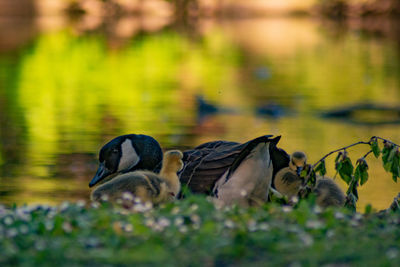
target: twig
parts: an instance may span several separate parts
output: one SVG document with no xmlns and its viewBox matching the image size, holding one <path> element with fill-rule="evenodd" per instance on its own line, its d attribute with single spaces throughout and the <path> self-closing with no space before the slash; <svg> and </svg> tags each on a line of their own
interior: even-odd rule
<svg viewBox="0 0 400 267">
<path fill-rule="evenodd" d="M 360 142 L 354 143 L 352 144 L 336 150 L 330 152 L 323 157 L 310 167 L 313 169 L 314 169 L 317 164 L 322 161 L 326 158 L 332 154 L 336 152 L 340 152 L 338 151 L 344 150 L 351 147 L 361 144 L 368 144 L 369 146 L 370 142 L 358 141 Z"/>
<path fill-rule="evenodd" d="M 372 150 L 369 151 L 361 158 L 365 159 L 369 154 L 373 152 Z"/>
<path fill-rule="evenodd" d="M 371 140 L 375 138 L 378 139 L 388 142 L 398 147 L 400 147 L 400 145 L 397 144 L 387 139 L 381 137 L 375 136 L 374 135 L 371 139 Z"/>
<path fill-rule="evenodd" d="M 365 144 L 370 145 L 372 140 L 375 139 L 379 139 L 383 141 L 388 142 L 394 145 L 395 146 L 400 147 L 400 145 L 397 144 L 387 139 L 381 137 L 375 136 L 374 136 L 369 139 L 371 140 L 367 142 L 361 141 L 352 144 L 336 150 L 330 152 L 324 156 L 314 164 L 311 167 L 313 170 L 317 164 L 322 161 L 329 156 L 334 153 L 360 144 Z M 364 155 L 363 158 L 367 157 L 372 151 L 373 150 L 371 150 Z"/>
</svg>

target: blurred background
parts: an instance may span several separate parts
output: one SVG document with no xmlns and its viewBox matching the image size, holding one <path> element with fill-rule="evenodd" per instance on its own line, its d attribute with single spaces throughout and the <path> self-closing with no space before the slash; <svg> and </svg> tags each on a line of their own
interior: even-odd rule
<svg viewBox="0 0 400 267">
<path fill-rule="evenodd" d="M 119 135 L 133 133 L 147 134 L 156 138 L 164 148 L 189 148 L 208 141 L 220 139 L 243 142 L 264 134 L 283 135 L 279 145 L 289 153 L 298 150 L 306 151 L 312 164 L 329 151 L 378 135 L 400 144 L 400 3 L 393 0 L 149 0 L 0 0 L 0 203 L 58 203 L 64 200 L 89 199 L 88 183 L 96 171 L 98 150 L 109 140 Z M 388 207 L 400 188 L 383 169 L 381 161 L 369 156 L 370 180 L 360 190 L 359 208 L 371 203 L 377 209 Z M 370 149 L 361 146 L 349 151 L 354 163 Z M 329 176 L 334 177 L 334 156 L 327 160 Z"/>
</svg>

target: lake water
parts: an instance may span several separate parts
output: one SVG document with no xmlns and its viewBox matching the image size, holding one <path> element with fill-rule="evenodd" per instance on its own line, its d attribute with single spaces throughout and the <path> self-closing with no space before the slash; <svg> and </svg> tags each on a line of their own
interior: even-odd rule
<svg viewBox="0 0 400 267">
<path fill-rule="evenodd" d="M 207 141 L 220 139 L 243 142 L 264 134 L 283 135 L 279 145 L 289 153 L 301 149 L 308 154 L 309 162 L 314 162 L 330 151 L 376 135 L 400 144 L 400 124 L 380 122 L 391 120 L 399 114 L 376 113 L 358 114 L 351 120 L 322 119 L 321 112 L 333 108 L 366 102 L 392 106 L 400 105 L 400 43 L 388 35 L 364 32 L 353 28 L 308 18 L 273 17 L 269 18 L 226 20 L 201 20 L 190 29 L 176 28 L 165 23 L 139 22 L 134 18 L 129 18 L 110 25 L 84 21 L 67 22 L 63 19 L 46 21 L 5 21 L 0 29 L 0 167 L 0 203 L 58 203 L 64 200 L 89 199 L 88 184 L 97 169 L 97 154 L 102 145 L 115 136 L 131 133 L 147 134 L 156 138 L 164 148 L 188 148 Z M 370 177 L 368 183 L 360 188 L 360 208 L 369 203 L 378 209 L 387 207 L 400 190 L 400 185 L 393 182 L 390 174 L 385 172 L 380 161 L 369 156 Z M 198 98 L 218 107 L 219 112 L 199 112 Z M 369 150 L 366 145 L 348 150 L 354 162 Z M 329 176 L 333 176 L 334 154 L 327 162 Z M 270 113 L 261 111 L 265 105 Z"/>
</svg>

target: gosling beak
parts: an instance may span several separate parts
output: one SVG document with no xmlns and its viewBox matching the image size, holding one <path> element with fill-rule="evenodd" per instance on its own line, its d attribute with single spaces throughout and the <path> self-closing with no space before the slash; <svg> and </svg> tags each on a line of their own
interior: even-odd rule
<svg viewBox="0 0 400 267">
<path fill-rule="evenodd" d="M 94 186 L 106 177 L 112 173 L 105 167 L 104 163 L 100 163 L 100 164 L 95 175 L 91 181 L 90 180 L 89 187 L 90 187 Z"/>
<path fill-rule="evenodd" d="M 297 167 L 296 170 L 297 175 L 300 176 L 301 172 L 303 169 L 303 167 Z"/>
</svg>

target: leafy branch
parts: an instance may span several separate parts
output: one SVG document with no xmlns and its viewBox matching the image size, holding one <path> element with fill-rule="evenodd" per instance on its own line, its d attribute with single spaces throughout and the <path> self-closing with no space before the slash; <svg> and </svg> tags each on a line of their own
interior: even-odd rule
<svg viewBox="0 0 400 267">
<path fill-rule="evenodd" d="M 358 193 L 357 189 L 359 185 L 361 186 L 366 183 L 369 177 L 368 172 L 368 165 L 366 159 L 368 155 L 372 153 L 377 158 L 381 156 L 384 169 L 392 174 L 392 178 L 395 183 L 400 176 L 400 160 L 399 145 L 387 139 L 377 136 L 373 136 L 368 142 L 360 141 L 332 151 L 326 154 L 314 164 L 309 166 L 301 175 L 305 180 L 306 186 L 314 188 L 317 180 L 316 177 L 317 172 L 320 176 L 325 176 L 326 172 L 325 160 L 330 156 L 337 152 L 335 160 L 335 168 L 341 179 L 348 184 L 347 196 L 345 206 L 355 210 L 356 204 L 358 200 Z M 359 145 L 370 145 L 370 150 L 356 161 L 356 167 L 354 168 L 353 164 L 347 152 L 348 148 L 353 147 Z M 383 145 L 382 150 L 379 145 L 380 140 Z"/>
</svg>

